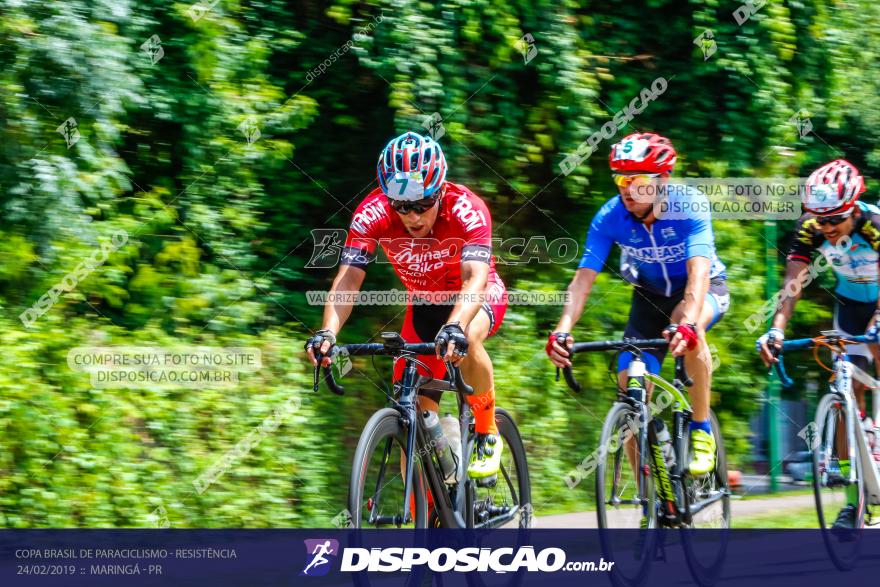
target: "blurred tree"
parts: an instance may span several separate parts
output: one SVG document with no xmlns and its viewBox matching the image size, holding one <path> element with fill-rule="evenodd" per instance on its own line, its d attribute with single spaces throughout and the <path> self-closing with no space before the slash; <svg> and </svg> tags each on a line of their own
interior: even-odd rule
<svg viewBox="0 0 880 587">
<path fill-rule="evenodd" d="M 173 526 L 327 525 L 344 506 L 350 451 L 368 414 L 383 402 L 373 383 L 389 378 L 388 364 L 376 375 L 358 361 L 345 398 L 311 395 L 309 371 L 300 353 L 303 338 L 320 322 L 321 307 L 308 305 L 304 291 L 327 288 L 334 270 L 309 268 L 314 228 L 345 228 L 358 201 L 375 186 L 375 156 L 390 137 L 405 130 L 436 133 L 448 157 L 451 180 L 468 185 L 490 203 L 497 237 L 583 238 L 590 217 L 615 190 L 606 173 L 608 140 L 567 176 L 559 163 L 658 77 L 668 80 L 668 89 L 614 136 L 649 129 L 671 136 L 682 158 L 677 175 L 804 175 L 821 163 L 843 155 L 873 178 L 880 171 L 877 96 L 878 6 L 870 1 L 768 3 L 741 26 L 731 13 L 737 6 L 715 2 L 459 1 L 206 2 L 0 0 L 0 105 L 5 137 L 0 150 L 0 303 L 5 311 L 0 330 L 7 359 L 0 368 L 0 513 L 6 525 L 145 526 L 161 504 Z M 574 399 L 555 383 L 541 348 L 559 307 L 512 307 L 491 350 L 496 363 L 500 404 L 517 412 L 530 453 L 536 512 L 588 506 L 592 482 L 569 492 L 563 477 L 593 450 L 612 393 L 601 357 L 584 358 L 581 372 L 590 393 Z M 715 222 L 719 254 L 727 264 L 733 297 L 731 312 L 709 338 L 717 350 L 716 400 L 734 464 L 743 465 L 749 450 L 747 421 L 759 405 L 765 380 L 743 322 L 763 304 L 764 242 L 759 221 Z M 88 344 L 179 345 L 259 346 L 265 368 L 230 393 L 207 390 L 99 390 L 66 366 L 67 351 Z M 630 290 L 613 275 L 603 275 L 576 334 L 580 338 L 619 336 L 626 320 Z M 191 485 L 196 477 L 294 395 L 302 407 L 201 495 Z M 574 263 L 500 264 L 509 288 L 562 290 L 572 275 Z M 400 324 L 402 307 L 357 308 L 342 338 L 358 342 Z M 794 334 L 810 333 L 829 322 L 830 296 L 816 285 L 794 323 Z M 122 233 L 125 242 L 68 288 L 51 288 Z M 399 287 L 388 264 L 378 264 L 369 271 L 369 288 Z M 17 317 L 54 290 L 53 305 L 27 328 Z"/>
</svg>

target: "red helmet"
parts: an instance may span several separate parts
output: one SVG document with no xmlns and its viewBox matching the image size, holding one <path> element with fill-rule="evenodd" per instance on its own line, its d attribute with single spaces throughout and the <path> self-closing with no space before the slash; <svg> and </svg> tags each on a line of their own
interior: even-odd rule
<svg viewBox="0 0 880 587">
<path fill-rule="evenodd" d="M 861 193 L 865 192 L 865 184 L 863 178 L 855 166 L 843 159 L 838 159 L 824 165 L 813 172 L 806 181 L 805 189 L 802 199 L 803 206 L 807 212 L 817 215 L 834 215 L 843 213 L 853 208 Z"/>
<path fill-rule="evenodd" d="M 618 172 L 633 172 L 662 173 L 671 172 L 677 160 L 677 154 L 668 138 L 652 133 L 634 133 L 623 138 L 620 142 L 613 145 L 610 153 L 609 160 L 611 170 Z"/>
</svg>

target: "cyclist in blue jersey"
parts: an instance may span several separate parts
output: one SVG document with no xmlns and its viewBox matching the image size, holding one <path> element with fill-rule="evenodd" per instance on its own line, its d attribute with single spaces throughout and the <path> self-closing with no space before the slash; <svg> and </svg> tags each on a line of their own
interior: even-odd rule
<svg viewBox="0 0 880 587">
<path fill-rule="evenodd" d="M 880 289 L 878 285 L 878 267 L 880 244 L 880 208 L 858 200 L 865 189 L 864 179 L 852 164 L 844 160 L 835 160 L 814 171 L 807 180 L 802 203 L 806 212 L 799 220 L 788 252 L 783 293 L 769 331 L 757 339 L 756 346 L 766 366 L 777 361 L 771 352 L 771 346 L 781 348 L 784 337 L 784 330 L 801 296 L 802 286 L 811 280 L 809 265 L 817 252 L 837 276 L 833 329 L 852 336 L 866 333 L 876 339 L 878 334 L 877 317 L 880 313 Z M 854 528 L 858 490 L 854 485 L 847 487 L 847 505 L 841 510 L 833 528 Z M 864 373 L 877 353 L 876 345 L 849 345 L 846 350 L 853 364 Z M 865 377 L 854 377 L 853 388 L 863 420 L 865 416 Z M 875 437 L 874 458 L 880 460 L 874 424 L 865 419 L 864 424 Z M 840 461 L 841 474 L 849 475 L 849 461 Z"/>
<path fill-rule="evenodd" d="M 693 411 L 691 427 L 692 460 L 688 466 L 693 475 L 709 474 L 715 467 L 715 442 L 709 419 L 712 360 L 704 335 L 729 308 L 729 297 L 724 266 L 716 255 L 710 214 L 704 211 L 698 218 L 660 219 L 655 215 L 654 198 L 640 197 L 635 185 L 665 185 L 676 161 L 676 152 L 667 138 L 651 133 L 636 133 L 626 137 L 611 148 L 610 163 L 619 194 L 607 202 L 593 218 L 587 236 L 584 253 L 576 273 L 568 288 L 570 296 L 559 321 L 546 346 L 547 355 L 557 367 L 571 366 L 567 347 L 575 342 L 570 332 L 580 317 L 598 274 L 604 267 L 612 246 L 615 242 L 621 249 L 620 276 L 634 285 L 631 310 L 623 336 L 635 338 L 666 338 L 670 343 L 667 349 L 646 352 L 643 357 L 649 370 L 657 374 L 668 349 L 675 356 L 684 356 L 687 368 L 694 381 L 690 394 Z M 669 209 L 675 209 L 676 200 L 690 200 L 689 209 L 709 210 L 704 195 L 694 190 L 669 190 Z M 630 353 L 621 353 L 618 364 L 620 388 L 625 389 L 626 369 L 632 357 Z"/>
</svg>

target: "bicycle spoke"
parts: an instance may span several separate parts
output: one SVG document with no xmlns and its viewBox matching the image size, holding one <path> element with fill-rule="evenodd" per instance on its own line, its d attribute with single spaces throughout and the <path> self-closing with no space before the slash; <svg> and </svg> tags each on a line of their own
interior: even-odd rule
<svg viewBox="0 0 880 587">
<path fill-rule="evenodd" d="M 832 561 L 840 570 L 848 570 L 858 558 L 860 539 L 859 529 L 863 522 L 864 510 L 857 507 L 853 510 L 854 529 L 834 528 L 838 515 L 854 504 L 847 494 L 863 495 L 863 483 L 858 448 L 854 450 L 855 458 L 850 458 L 848 439 L 842 438 L 852 425 L 845 403 L 831 395 L 824 397 L 817 409 L 817 430 L 818 440 L 814 449 L 814 493 L 816 500 L 817 515 L 827 550 Z M 856 487 L 852 488 L 850 481 L 851 476 L 855 477 Z M 849 461 L 849 471 L 841 464 Z M 857 498 L 856 502 L 864 502 Z"/>
<path fill-rule="evenodd" d="M 376 481 L 376 487 L 372 499 L 372 509 L 376 509 L 377 513 L 380 509 L 380 501 L 381 492 L 384 487 L 383 482 L 387 464 L 391 453 L 393 442 L 393 438 L 388 437 L 385 448 L 384 447 L 383 455 Z M 371 520 L 375 517 L 371 515 Z"/>
<path fill-rule="evenodd" d="M 405 463 L 405 437 L 397 414 L 394 410 L 386 408 L 377 412 L 365 428 L 358 445 L 355 457 L 349 496 L 349 506 L 355 527 L 372 528 L 393 526 L 412 528 L 426 524 L 425 496 L 421 478 L 421 466 L 416 458 L 414 471 L 413 496 L 409 503 L 404 503 L 404 479 L 402 475 Z"/>
<path fill-rule="evenodd" d="M 517 460 L 517 453 L 524 462 L 525 457 L 522 445 L 509 414 L 499 409 L 496 418 L 504 445 L 498 476 L 494 486 L 488 487 L 475 486 L 474 513 L 474 522 L 479 527 L 496 527 L 500 526 L 527 527 L 531 524 L 531 511 L 526 509 L 530 496 L 527 470 L 520 470 Z"/>
</svg>

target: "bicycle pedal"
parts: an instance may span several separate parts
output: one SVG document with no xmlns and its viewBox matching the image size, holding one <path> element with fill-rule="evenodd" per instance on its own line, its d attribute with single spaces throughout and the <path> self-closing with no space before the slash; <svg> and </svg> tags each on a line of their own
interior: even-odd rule
<svg viewBox="0 0 880 587">
<path fill-rule="evenodd" d="M 486 488 L 492 488 L 496 486 L 497 482 L 498 475 L 495 474 L 489 477 L 474 479 L 475 484 L 479 487 Z"/>
</svg>

